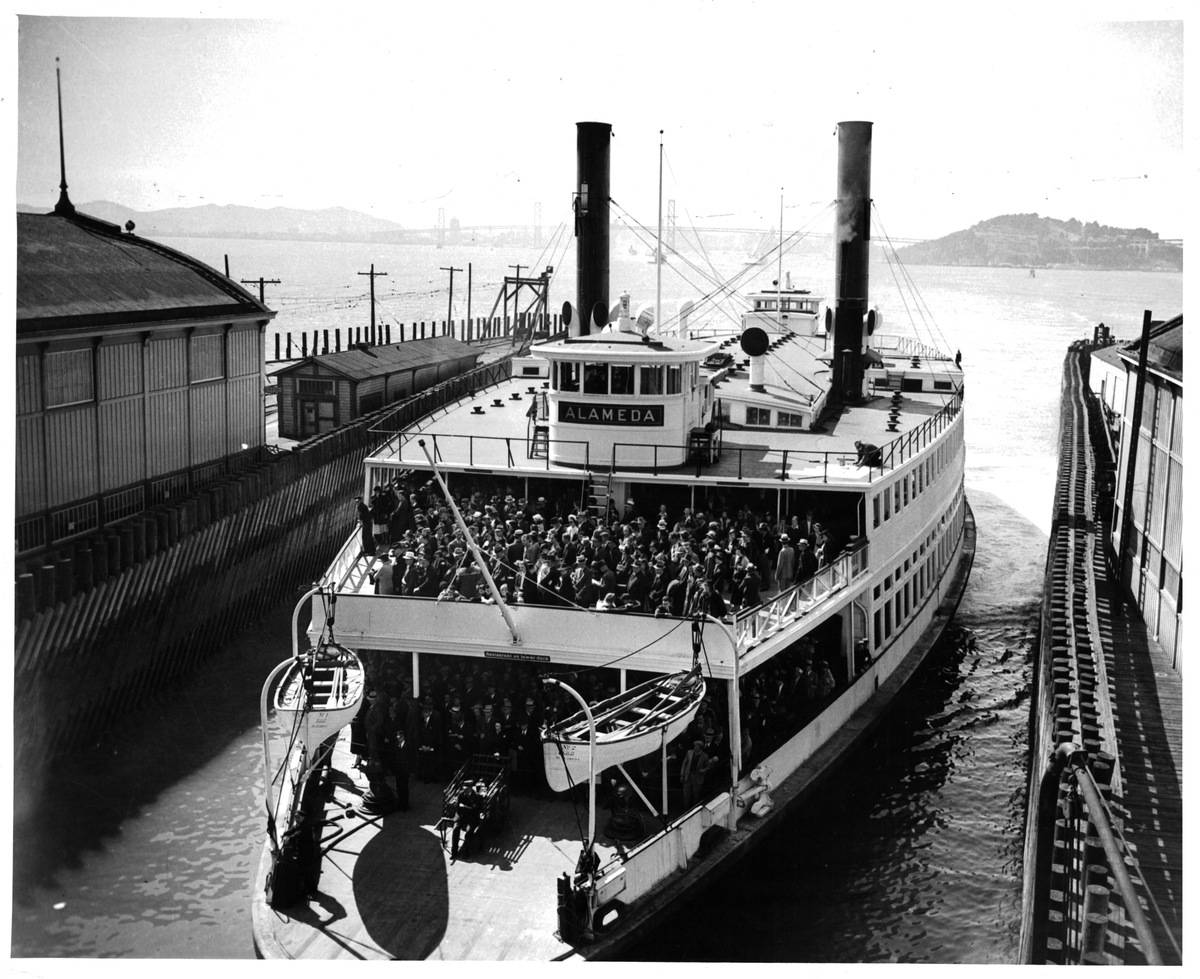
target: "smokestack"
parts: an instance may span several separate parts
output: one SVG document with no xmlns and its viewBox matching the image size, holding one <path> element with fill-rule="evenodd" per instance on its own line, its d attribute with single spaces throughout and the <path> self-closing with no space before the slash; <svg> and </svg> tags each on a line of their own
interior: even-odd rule
<svg viewBox="0 0 1200 979">
<path fill-rule="evenodd" d="M 577 129 L 578 184 L 575 201 L 575 229 L 577 240 L 577 307 L 580 335 L 588 335 L 595 327 L 594 315 L 598 312 L 600 325 L 607 323 L 609 306 L 609 204 L 611 124 L 595 122 L 579 122 Z"/>
<path fill-rule="evenodd" d="M 837 292 L 833 344 L 831 399 L 841 403 L 856 402 L 861 399 L 864 373 L 865 320 L 868 302 L 870 221 L 870 169 L 872 122 L 852 121 L 838 123 L 838 156 L 837 203 L 835 233 L 836 251 L 835 279 Z"/>
</svg>

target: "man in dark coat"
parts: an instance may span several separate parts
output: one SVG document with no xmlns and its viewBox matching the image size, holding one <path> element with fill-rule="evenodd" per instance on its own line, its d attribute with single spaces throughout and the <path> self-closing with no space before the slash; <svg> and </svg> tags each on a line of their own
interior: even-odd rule
<svg viewBox="0 0 1200 979">
<path fill-rule="evenodd" d="M 357 519 L 359 520 L 361 529 L 361 555 L 375 555 L 375 543 L 372 528 L 371 509 L 364 503 L 363 498 L 360 496 L 355 498 Z"/>
</svg>

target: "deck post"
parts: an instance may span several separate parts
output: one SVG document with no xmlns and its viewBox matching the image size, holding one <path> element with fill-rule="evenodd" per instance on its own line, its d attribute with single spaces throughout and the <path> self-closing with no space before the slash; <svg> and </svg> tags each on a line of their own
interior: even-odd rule
<svg viewBox="0 0 1200 979">
<path fill-rule="evenodd" d="M 413 699 L 419 699 L 420 695 L 420 678 L 419 653 L 413 650 L 412 655 L 412 672 L 413 694 Z"/>
<path fill-rule="evenodd" d="M 596 779 L 594 750 L 596 739 L 595 719 L 588 703 L 577 691 L 564 682 L 552 677 L 544 677 L 542 682 L 560 687 L 580 704 L 588 720 L 589 732 L 588 763 L 588 835 L 583 848 L 585 858 L 593 852 L 595 837 L 595 813 Z M 588 889 L 589 905 L 589 923 L 591 919 L 591 912 L 595 910 L 592 904 L 595 897 L 595 890 L 592 886 Z M 589 866 L 587 859 L 581 861 L 585 866 Z"/>
<path fill-rule="evenodd" d="M 738 817 L 738 803 L 737 792 L 741 763 L 740 712 L 740 664 L 736 639 L 730 629 L 721 621 L 710 615 L 706 618 L 716 625 L 725 635 L 729 641 L 732 650 L 733 678 L 728 681 L 727 706 L 727 723 L 729 734 L 730 762 L 730 801 L 728 821 L 728 828 L 732 831 L 736 829 Z"/>
</svg>

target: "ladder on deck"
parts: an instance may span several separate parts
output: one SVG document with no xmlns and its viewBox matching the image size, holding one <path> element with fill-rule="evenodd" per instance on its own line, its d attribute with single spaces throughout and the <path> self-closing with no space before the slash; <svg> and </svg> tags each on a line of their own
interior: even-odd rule
<svg viewBox="0 0 1200 979">
<path fill-rule="evenodd" d="M 602 526 L 607 526 L 611 503 L 612 471 L 602 474 L 595 474 L 589 471 L 586 478 L 585 489 L 585 505 L 596 524 Z"/>
<path fill-rule="evenodd" d="M 529 425 L 532 434 L 528 439 L 528 454 L 530 458 L 544 457 L 548 458 L 549 452 L 548 402 L 546 394 L 544 391 L 534 394 L 534 403 L 530 410 L 529 417 Z"/>
</svg>

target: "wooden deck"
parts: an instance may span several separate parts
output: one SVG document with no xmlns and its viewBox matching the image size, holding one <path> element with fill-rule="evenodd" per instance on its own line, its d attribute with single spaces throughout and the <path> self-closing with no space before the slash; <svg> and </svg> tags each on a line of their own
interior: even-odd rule
<svg viewBox="0 0 1200 979">
<path fill-rule="evenodd" d="M 364 827 L 346 836 L 325 855 L 316 899 L 287 913 L 270 909 L 263 898 L 269 855 L 265 847 L 254 884 L 252 915 L 256 953 L 265 958 L 345 959 L 550 960 L 572 952 L 557 936 L 556 878 L 573 871 L 580 852 L 580 825 L 586 833 L 586 802 L 581 803 L 577 823 L 574 806 L 566 796 L 513 794 L 508 822 L 497 832 L 480 836 L 478 847 L 452 864 L 435 827 L 441 813 L 443 784 L 410 781 L 411 809 L 375 820 L 351 812 L 366 791 L 366 778 L 353 768 L 345 733 L 334 752 L 335 791 L 325 816 L 335 821 L 324 835 L 362 823 Z M 596 848 L 605 863 L 615 853 L 602 839 Z"/>
<path fill-rule="evenodd" d="M 1109 672 L 1113 715 L 1122 783 L 1122 800 L 1125 810 L 1124 837 L 1131 845 L 1147 885 L 1174 936 L 1183 934 L 1182 679 L 1163 649 L 1147 634 L 1135 608 L 1128 608 L 1124 616 L 1113 616 L 1110 621 L 1112 644 L 1106 665 Z M 1161 945 L 1168 943 L 1167 935 L 1157 935 Z"/>
</svg>

